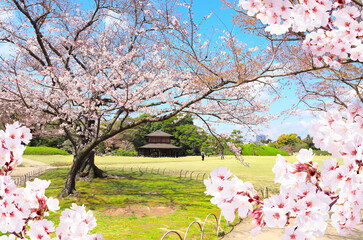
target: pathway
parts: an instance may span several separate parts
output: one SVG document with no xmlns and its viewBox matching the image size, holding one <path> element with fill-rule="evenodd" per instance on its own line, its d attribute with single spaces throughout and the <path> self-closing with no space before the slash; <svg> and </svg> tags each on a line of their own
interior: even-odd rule
<svg viewBox="0 0 363 240">
<path fill-rule="evenodd" d="M 250 235 L 249 231 L 255 227 L 250 221 L 246 221 L 239 224 L 239 225 L 235 226 L 234 230 L 222 238 L 222 240 L 279 240 L 283 234 L 283 230 L 279 228 L 265 228 L 258 236 L 254 237 Z M 337 233 L 334 227 L 329 224 L 325 234 L 322 238 L 317 238 L 317 240 L 363 240 L 363 232 L 356 230 L 353 235 L 347 236 L 342 236 Z"/>
</svg>

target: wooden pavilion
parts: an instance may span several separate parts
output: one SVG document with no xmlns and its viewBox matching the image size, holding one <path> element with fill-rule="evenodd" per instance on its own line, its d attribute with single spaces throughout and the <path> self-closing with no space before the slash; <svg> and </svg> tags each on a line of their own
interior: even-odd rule
<svg viewBox="0 0 363 240">
<path fill-rule="evenodd" d="M 179 147 L 170 144 L 171 137 L 173 137 L 173 135 L 166 133 L 160 130 L 151 133 L 145 136 L 149 139 L 147 140 L 147 144 L 138 148 L 139 155 L 143 156 L 156 157 L 178 157 L 178 153 Z"/>
</svg>

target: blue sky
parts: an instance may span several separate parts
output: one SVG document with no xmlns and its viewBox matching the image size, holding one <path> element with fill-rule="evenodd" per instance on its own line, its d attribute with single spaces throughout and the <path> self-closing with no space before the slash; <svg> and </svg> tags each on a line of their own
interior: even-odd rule
<svg viewBox="0 0 363 240">
<path fill-rule="evenodd" d="M 208 15 L 213 12 L 212 16 L 204 23 L 201 33 L 206 35 L 208 37 L 214 29 L 223 30 L 233 30 L 235 34 L 239 31 L 238 27 L 232 25 L 232 16 L 236 13 L 232 10 L 227 8 L 222 9 L 223 5 L 222 0 L 193 0 L 193 9 L 196 22 L 199 22 L 203 17 Z M 286 119 L 280 118 L 269 123 L 269 126 L 265 127 L 260 126 L 260 130 L 256 133 L 267 135 L 267 137 L 276 140 L 282 133 L 295 133 L 304 138 L 307 134 L 313 118 L 310 113 L 305 113 L 298 116 L 291 116 Z M 292 104 L 297 103 L 298 100 L 295 95 L 295 89 L 283 91 L 282 94 L 281 99 L 271 105 L 270 113 L 274 115 L 279 115 L 284 110 L 288 109 Z M 253 35 L 238 33 L 239 38 L 248 45 L 248 49 L 263 44 L 263 40 Z M 227 124 L 221 124 L 215 127 L 218 133 L 229 133 L 235 129 L 244 130 L 242 126 Z M 246 140 L 255 139 L 254 134 L 246 137 Z M 204 126 L 201 121 L 195 120 L 196 125 Z M 214 37 L 216 41 L 217 36 Z"/>
<path fill-rule="evenodd" d="M 268 127 L 263 127 L 261 126 L 257 133 L 267 135 L 268 138 L 275 140 L 283 133 L 296 133 L 303 138 L 306 136 L 311 126 L 311 121 L 317 117 L 312 117 L 312 114 L 308 112 L 304 112 L 296 116 L 291 116 L 286 118 L 282 117 L 270 122 Z M 221 0 L 194 0 L 194 12 L 197 19 L 209 14 L 212 10 L 213 14 L 205 24 L 205 30 L 211 29 L 218 28 L 223 29 L 227 27 L 229 30 L 233 29 L 236 34 L 239 27 L 234 27 L 231 22 L 234 11 L 230 9 L 220 9 L 223 5 Z M 287 89 L 282 92 L 281 99 L 271 105 L 270 113 L 274 115 L 279 115 L 282 111 L 287 109 L 298 102 L 295 92 L 296 89 Z M 239 38 L 247 44 L 249 48 L 251 48 L 263 44 L 264 41 L 252 35 L 238 33 Z M 244 128 L 240 126 L 228 124 L 221 124 L 216 127 L 218 133 L 229 133 L 234 129 L 244 130 Z M 254 135 L 246 137 L 246 139 L 255 139 Z M 200 121 L 196 121 L 196 124 L 202 125 Z"/>
</svg>

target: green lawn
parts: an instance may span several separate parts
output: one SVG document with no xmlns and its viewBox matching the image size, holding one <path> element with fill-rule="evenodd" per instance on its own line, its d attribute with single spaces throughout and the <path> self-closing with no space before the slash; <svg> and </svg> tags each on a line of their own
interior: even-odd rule
<svg viewBox="0 0 363 240">
<path fill-rule="evenodd" d="M 276 193 L 279 189 L 279 185 L 274 183 L 274 174 L 272 171 L 276 158 L 275 156 L 245 156 L 245 161 L 249 163 L 250 168 L 243 165 L 232 156 L 226 156 L 224 161 L 217 157 L 206 157 L 205 161 L 201 161 L 201 157 L 197 156 L 193 156 L 176 158 L 155 158 L 106 156 L 107 157 L 96 157 L 95 162 L 101 169 L 107 170 L 120 169 L 136 169 L 140 167 L 147 168 L 174 170 L 177 172 L 181 170 L 185 170 L 197 172 L 201 172 L 209 174 L 216 167 L 224 166 L 231 170 L 233 174 L 237 176 L 244 181 L 248 181 L 254 184 L 256 189 L 260 190 L 267 186 L 271 191 Z M 72 156 L 64 156 L 56 155 L 52 156 L 34 155 L 24 155 L 24 158 L 27 158 L 47 163 L 54 166 L 70 166 L 72 160 Z M 329 157 L 323 156 L 316 156 L 314 159 L 320 164 Z M 295 162 L 296 158 L 292 156 L 284 157 L 290 162 Z"/>
<path fill-rule="evenodd" d="M 95 179 L 92 183 L 82 182 L 77 182 L 77 191 L 81 193 L 80 196 L 63 199 L 60 202 L 62 209 L 55 214 L 51 214 L 51 220 L 58 224 L 58 220 L 61 212 L 64 208 L 68 207 L 74 202 L 79 205 L 84 204 L 88 209 L 92 210 L 97 220 L 97 226 L 94 230 L 95 233 L 100 233 L 104 235 L 105 239 L 111 240 L 132 239 L 159 239 L 169 230 L 177 230 L 183 233 L 191 222 L 196 220 L 202 222 L 209 213 L 213 213 L 218 216 L 220 212 L 218 208 L 210 203 L 210 197 L 204 194 L 205 188 L 203 183 L 191 180 L 187 180 L 172 176 L 163 176 L 152 174 L 146 174 L 122 173 L 132 179 L 117 180 L 113 179 L 108 180 L 102 179 Z M 62 187 L 67 168 L 61 168 L 47 172 L 38 178 L 51 180 L 51 186 L 46 190 L 46 195 L 56 197 Z M 215 228 L 212 221 L 207 224 L 205 239 L 217 239 Z M 200 234 L 195 226 L 188 235 L 188 239 L 195 239 Z M 223 227 L 226 232 L 231 228 L 224 224 Z M 116 174 L 121 174 L 120 172 L 111 171 Z"/>
</svg>

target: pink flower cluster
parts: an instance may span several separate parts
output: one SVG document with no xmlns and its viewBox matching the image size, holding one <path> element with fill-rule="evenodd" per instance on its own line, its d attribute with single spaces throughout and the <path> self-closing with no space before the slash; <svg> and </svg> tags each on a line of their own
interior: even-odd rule
<svg viewBox="0 0 363 240">
<path fill-rule="evenodd" d="M 226 167 L 222 167 L 212 170 L 210 178 L 204 180 L 204 185 L 205 183 L 207 189 L 205 193 L 213 196 L 211 202 L 221 208 L 222 214 L 226 219 L 228 221 L 232 222 L 235 218 L 236 212 L 238 212 L 239 217 L 244 218 L 248 215 L 259 202 L 259 197 L 252 184 L 248 182 L 244 182 L 236 177 L 231 178 L 232 174 Z"/>
<path fill-rule="evenodd" d="M 317 56 L 314 61 L 317 66 L 321 66 L 325 63 L 334 67 L 340 67 L 340 59 L 350 58 L 351 60 L 363 62 L 363 45 L 362 40 L 363 32 L 362 11 L 349 0 L 342 1 L 332 0 L 310 0 L 298 1 L 298 3 L 294 4 L 286 0 L 240 0 L 239 5 L 242 8 L 251 16 L 255 16 L 264 24 L 268 26 L 264 29 L 269 33 L 279 35 L 287 33 L 291 31 L 297 33 L 302 32 L 306 33 L 305 39 L 302 46 Z"/>
<path fill-rule="evenodd" d="M 21 143 L 28 144 L 32 136 L 29 129 L 23 126 L 22 128 L 17 122 L 11 125 L 7 124 L 5 132 L 0 130 L 0 175 L 7 175 L 18 165 L 22 163 L 22 155 L 26 147 Z"/>
<path fill-rule="evenodd" d="M 333 195 L 337 195 L 335 204 L 332 208 L 333 214 L 331 218 L 333 226 L 343 235 L 352 233 L 350 229 L 358 227 L 362 229 L 361 209 L 363 209 L 363 179 L 362 175 L 363 157 L 363 109 L 359 103 L 348 107 L 347 111 L 343 114 L 337 111 L 331 111 L 321 115 L 321 119 L 314 122 L 313 127 L 310 132 L 313 136 L 315 145 L 323 150 L 329 151 L 335 158 L 326 160 L 321 168 L 321 180 L 320 184 L 322 188 L 327 189 Z M 336 158 L 342 159 L 343 163 L 339 166 Z"/>
<path fill-rule="evenodd" d="M 22 162 L 22 157 L 25 147 L 22 143 L 29 143 L 32 136 L 29 129 L 25 127 L 21 127 L 17 122 L 11 125 L 6 125 L 6 131 L 0 131 L 0 215 L 0 232 L 6 235 L 0 236 L 0 240 L 13 239 L 49 240 L 62 239 L 62 240 L 77 239 L 82 240 L 86 239 L 93 240 L 103 239 L 101 235 L 88 235 L 89 231 L 93 229 L 96 225 L 96 221 L 91 212 L 86 212 L 84 207 L 73 204 L 71 208 L 63 211 L 59 226 L 55 228 L 53 223 L 45 218 L 49 215 L 49 211 L 54 211 L 59 210 L 59 201 L 51 197 L 45 197 L 45 189 L 49 186 L 50 181 L 37 179 L 27 182 L 25 187 L 17 188 L 14 182 L 11 178 L 10 174 L 16 166 Z M 57 237 L 53 238 L 49 235 L 55 231 Z"/>
<path fill-rule="evenodd" d="M 363 148 L 362 144 L 363 138 L 363 110 L 358 101 L 356 105 L 350 105 L 345 113 L 340 113 L 336 109 L 320 115 L 320 120 L 314 121 L 310 133 L 314 138 L 313 141 L 317 148 L 331 152 L 334 158 L 339 158 L 350 159 L 357 160 L 361 162 L 363 158 Z"/>
<path fill-rule="evenodd" d="M 329 111 L 321 116 L 321 120 L 314 122 L 313 127 L 310 132 L 313 136 L 316 146 L 332 153 L 335 158 L 327 159 L 319 169 L 318 163 L 313 162 L 314 155 L 312 150 L 301 149 L 297 157 L 296 163 L 288 163 L 282 156 L 278 155 L 273 171 L 275 175 L 274 181 L 281 184 L 280 193 L 262 201 L 254 190 L 252 185 L 244 183 L 236 177 L 231 178 L 232 174 L 225 168 L 215 169 L 211 175 L 211 179 L 205 181 L 207 189 L 206 193 L 213 196 L 211 202 L 218 205 L 222 209 L 222 214 L 229 221 L 233 220 L 236 213 L 242 218 L 249 216 L 253 218 L 253 222 L 258 226 L 250 234 L 258 234 L 264 226 L 286 228 L 282 239 L 297 239 L 308 240 L 323 236 L 327 226 L 327 220 L 330 218 L 332 224 L 341 235 L 351 234 L 353 228 L 363 229 L 362 224 L 361 210 L 363 209 L 363 179 L 361 171 L 362 166 L 363 146 L 363 108 L 358 104 L 349 107 L 344 115 L 336 111 Z M 243 201 L 233 200 L 237 196 L 243 196 Z M 337 158 L 342 158 L 342 164 L 339 166 Z"/>
</svg>

